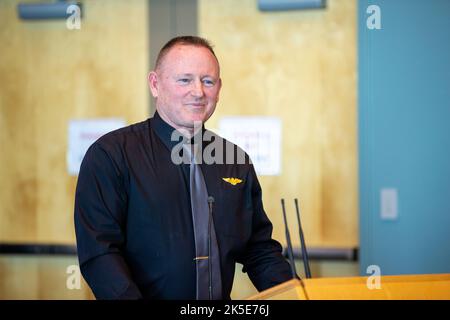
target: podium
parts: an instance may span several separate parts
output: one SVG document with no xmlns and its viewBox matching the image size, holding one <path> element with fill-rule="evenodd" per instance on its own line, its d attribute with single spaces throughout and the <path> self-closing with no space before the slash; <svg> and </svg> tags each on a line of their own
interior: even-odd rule
<svg viewBox="0 0 450 320">
<path fill-rule="evenodd" d="M 427 275 L 413 275 L 381 276 L 379 281 L 380 285 L 379 289 L 368 286 L 368 277 L 317 278 L 315 279 L 302 279 L 304 280 L 293 279 L 249 297 L 246 300 L 430 300 L 450 300 L 450 274 L 429 274 Z"/>
</svg>

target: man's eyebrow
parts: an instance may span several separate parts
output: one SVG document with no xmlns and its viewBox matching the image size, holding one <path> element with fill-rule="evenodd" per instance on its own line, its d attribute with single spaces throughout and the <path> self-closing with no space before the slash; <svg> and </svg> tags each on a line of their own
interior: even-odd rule
<svg viewBox="0 0 450 320">
<path fill-rule="evenodd" d="M 190 73 L 184 73 L 180 74 L 175 74 L 175 76 L 176 78 L 181 77 L 194 77 L 194 74 Z M 204 74 L 206 75 L 201 75 L 200 78 L 206 78 L 206 77 L 215 79 L 216 77 L 214 75 Z"/>
</svg>

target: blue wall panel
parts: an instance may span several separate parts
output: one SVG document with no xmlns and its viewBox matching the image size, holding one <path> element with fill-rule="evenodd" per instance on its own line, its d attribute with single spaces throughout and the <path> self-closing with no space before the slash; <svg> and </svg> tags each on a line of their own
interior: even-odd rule
<svg viewBox="0 0 450 320">
<path fill-rule="evenodd" d="M 359 75 L 359 165 L 360 187 L 360 255 L 361 274 L 366 274 L 367 265 L 379 265 L 383 274 L 450 273 L 450 0 L 401 0 L 359 1 L 358 11 Z M 396 188 L 398 192 L 398 219 L 390 221 L 380 219 L 380 188 Z M 372 4 L 378 5 L 381 11 L 381 30 L 369 30 L 365 22 L 370 15 L 366 10 Z"/>
</svg>

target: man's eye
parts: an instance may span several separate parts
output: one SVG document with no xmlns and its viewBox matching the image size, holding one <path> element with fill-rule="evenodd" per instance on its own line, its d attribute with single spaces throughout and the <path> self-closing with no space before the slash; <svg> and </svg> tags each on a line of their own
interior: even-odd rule
<svg viewBox="0 0 450 320">
<path fill-rule="evenodd" d="M 178 79 L 177 82 L 183 84 L 188 84 L 190 81 L 190 79 L 184 78 L 180 78 L 182 79 Z"/>
<path fill-rule="evenodd" d="M 208 86 L 212 86 L 214 85 L 214 81 L 213 80 L 205 79 L 203 81 L 204 85 Z"/>
</svg>

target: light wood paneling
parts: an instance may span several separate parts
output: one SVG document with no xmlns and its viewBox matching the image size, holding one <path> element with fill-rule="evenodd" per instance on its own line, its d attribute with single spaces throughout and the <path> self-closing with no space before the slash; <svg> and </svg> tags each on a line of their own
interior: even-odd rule
<svg viewBox="0 0 450 320">
<path fill-rule="evenodd" d="M 2 255 L 0 258 L 0 299 L 55 299 L 59 300 L 64 299 L 95 299 L 89 287 L 79 273 L 67 273 L 67 267 L 78 264 L 77 258 L 73 256 L 56 256 L 40 255 L 36 256 L 30 255 Z M 67 287 L 67 281 L 72 275 L 79 276 L 80 288 Z"/>
<path fill-rule="evenodd" d="M 326 9 L 282 12 L 258 12 L 256 1 L 220 0 L 215 1 L 199 0 L 199 33 L 212 41 L 221 64 L 221 72 L 223 83 L 221 98 L 216 111 L 209 124 L 209 128 L 217 128 L 220 117 L 231 115 L 263 115 L 280 117 L 283 124 L 282 159 L 282 175 L 260 178 L 266 210 L 274 224 L 274 237 L 284 243 L 284 229 L 279 198 L 286 198 L 288 214 L 294 245 L 299 245 L 293 198 L 299 197 L 301 203 L 302 221 L 308 245 L 321 246 L 355 246 L 358 242 L 357 195 L 356 76 L 357 72 L 356 51 L 356 0 L 329 0 Z"/>
<path fill-rule="evenodd" d="M 283 124 L 282 175 L 275 177 L 261 177 L 265 207 L 275 226 L 274 237 L 285 243 L 279 200 L 286 197 L 292 232 L 297 231 L 292 198 L 300 197 L 302 214 L 308 245 L 357 245 L 356 80 L 356 0 L 329 0 L 327 10 L 260 13 L 254 0 L 199 0 L 199 31 L 213 42 L 222 67 L 223 88 L 218 108 L 208 127 L 214 128 L 222 115 L 264 115 L 281 117 Z M 85 13 L 81 30 L 67 30 L 64 21 L 27 22 L 18 20 L 16 10 L 17 0 L 0 1 L 0 148 L 0 241 L 74 243 L 73 220 L 73 201 L 76 177 L 69 177 L 66 171 L 67 123 L 74 118 L 122 116 L 130 123 L 141 121 L 148 116 L 149 95 L 145 79 L 148 71 L 147 0 L 132 0 L 84 1 Z M 44 286 L 49 276 L 46 265 L 31 264 L 28 268 L 21 259 L 0 264 L 2 287 L 3 297 L 37 298 L 54 297 L 47 289 L 61 284 Z M 234 297 L 244 297 L 247 289 L 244 280 L 235 283 Z M 14 284 L 27 272 L 34 274 L 28 278 L 26 289 Z M 298 238 L 293 235 L 294 245 L 298 244 Z"/>
<path fill-rule="evenodd" d="M 50 21 L 24 21 L 17 18 L 16 6 L 21 0 L 0 1 L 0 41 L 2 45 L 0 53 L 0 164 L 0 241 L 21 242 L 74 243 L 73 207 L 76 178 L 67 174 L 66 157 L 68 123 L 70 119 L 101 117 L 122 117 L 129 123 L 141 121 L 148 117 L 149 95 L 146 80 L 148 69 L 148 9 L 146 0 L 123 1 L 119 0 L 99 1 L 83 1 L 84 13 L 80 30 L 68 30 L 64 20 Z"/>
</svg>

